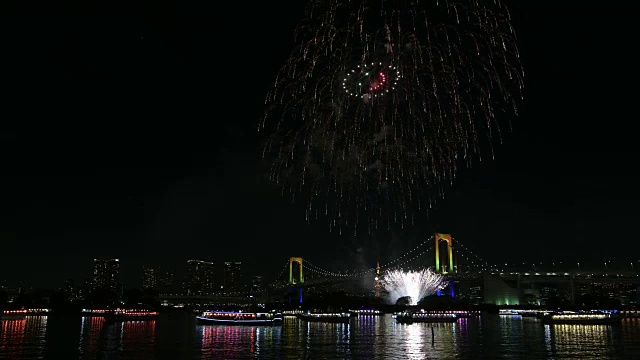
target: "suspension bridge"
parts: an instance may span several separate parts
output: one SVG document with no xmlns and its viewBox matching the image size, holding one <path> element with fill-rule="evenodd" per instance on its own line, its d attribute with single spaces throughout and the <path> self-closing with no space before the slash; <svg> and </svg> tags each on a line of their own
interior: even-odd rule
<svg viewBox="0 0 640 360">
<path fill-rule="evenodd" d="M 549 284 L 553 284 L 567 288 L 567 297 L 573 302 L 581 287 L 597 284 L 616 284 L 636 289 L 636 297 L 640 298 L 640 261 L 634 266 L 631 262 L 628 269 L 613 268 L 604 261 L 604 268 L 594 270 L 580 267 L 580 263 L 570 266 L 561 262 L 520 264 L 493 264 L 487 261 L 449 234 L 436 233 L 401 255 L 385 263 L 378 263 L 373 267 L 338 271 L 316 264 L 316 260 L 298 256 L 287 259 L 283 262 L 283 266 L 270 284 L 270 288 L 277 292 L 286 289 L 290 296 L 302 298 L 302 291 L 329 291 L 333 290 L 366 293 L 380 295 L 381 277 L 385 272 L 398 269 L 407 270 L 416 270 L 428 268 L 437 273 L 442 274 L 450 285 L 448 293 L 454 296 L 454 283 L 466 283 L 467 296 L 473 288 L 482 288 L 483 294 L 475 294 L 476 297 L 483 297 L 483 302 L 494 303 L 502 305 L 517 304 L 524 295 Z"/>
<path fill-rule="evenodd" d="M 306 257 L 292 257 L 283 262 L 283 266 L 269 286 L 275 288 L 292 285 L 305 286 L 367 278 L 373 278 L 386 271 L 401 269 L 405 270 L 430 268 L 435 272 L 450 276 L 461 273 L 478 273 L 490 271 L 500 271 L 499 267 L 489 263 L 460 243 L 452 235 L 436 233 L 401 255 L 383 264 L 378 263 L 375 267 L 341 271 L 332 270 L 316 264 Z"/>
</svg>

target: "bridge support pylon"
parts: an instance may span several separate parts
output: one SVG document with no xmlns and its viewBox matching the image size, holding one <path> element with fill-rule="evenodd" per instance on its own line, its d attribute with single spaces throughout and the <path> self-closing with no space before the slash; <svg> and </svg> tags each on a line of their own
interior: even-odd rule
<svg viewBox="0 0 640 360">
<path fill-rule="evenodd" d="M 303 257 L 290 257 L 289 264 L 289 286 L 287 290 L 287 299 L 289 304 L 302 304 L 303 300 L 303 291 L 302 284 L 304 283 L 303 264 Z M 297 276 L 294 277 L 295 271 L 297 267 Z"/>
<path fill-rule="evenodd" d="M 453 251 L 453 239 L 451 234 L 447 234 L 435 233 L 435 272 L 445 274 L 450 272 L 454 272 Z M 446 263 L 441 266 L 440 263 L 440 250 L 439 245 L 441 241 L 445 241 L 447 244 L 448 267 Z"/>
<path fill-rule="evenodd" d="M 301 257 L 290 257 L 289 264 L 289 268 L 290 272 L 289 277 L 289 284 L 291 285 L 304 283 L 303 266 L 303 258 Z M 294 264 L 298 264 L 298 276 L 294 278 Z"/>
</svg>

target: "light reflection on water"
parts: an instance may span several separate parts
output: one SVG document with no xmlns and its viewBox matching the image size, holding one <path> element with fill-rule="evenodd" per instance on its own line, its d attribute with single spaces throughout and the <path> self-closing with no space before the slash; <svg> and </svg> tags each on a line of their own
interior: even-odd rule
<svg viewBox="0 0 640 360">
<path fill-rule="evenodd" d="M 440 358 L 473 359 L 517 358 L 538 359 L 558 358 L 569 359 L 597 358 L 601 359 L 640 358 L 640 319 L 625 319 L 620 326 L 588 325 L 543 325 L 537 319 L 488 315 L 478 318 L 462 319 L 455 323 L 427 324 L 398 324 L 389 316 L 362 316 L 351 320 L 350 324 L 314 323 L 304 322 L 292 317 L 286 317 L 283 326 L 269 327 L 237 326 L 198 326 L 192 317 L 185 314 L 161 314 L 156 321 L 108 324 L 100 317 L 30 316 L 23 320 L 0 320 L 0 359 L 76 359 L 219 359 L 409 359 Z"/>
<path fill-rule="evenodd" d="M 15 359 L 32 358 L 32 354 L 39 354 L 43 351 L 45 344 L 45 335 L 48 317 L 44 316 L 28 316 L 24 319 L 20 320 L 4 320 L 0 321 L 0 359 L 6 358 L 10 359 L 17 358 Z"/>
<path fill-rule="evenodd" d="M 105 322 L 104 317 L 82 317 L 81 322 L 81 326 L 79 344 L 79 350 L 81 354 L 85 353 L 89 353 L 89 354 L 97 352 L 99 349 L 99 344 L 98 339 L 100 339 L 100 335 Z"/>
</svg>

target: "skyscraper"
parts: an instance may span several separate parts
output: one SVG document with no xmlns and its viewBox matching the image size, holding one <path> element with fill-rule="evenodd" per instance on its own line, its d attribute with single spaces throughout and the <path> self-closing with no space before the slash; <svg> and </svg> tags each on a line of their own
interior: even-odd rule
<svg viewBox="0 0 640 360">
<path fill-rule="evenodd" d="M 149 289 L 154 290 L 161 294 L 175 294 L 174 284 L 175 272 L 165 270 L 159 266 L 152 266 L 148 265 L 143 267 L 142 280 L 142 285 L 143 289 Z"/>
<path fill-rule="evenodd" d="M 157 290 L 162 294 L 174 294 L 177 290 L 175 284 L 175 272 L 171 271 L 161 270 L 157 279 Z"/>
<path fill-rule="evenodd" d="M 262 276 L 253 276 L 251 280 L 251 291 L 254 292 L 260 292 L 265 289 L 264 288 L 264 277 Z"/>
<path fill-rule="evenodd" d="M 142 285 L 143 289 L 157 289 L 160 275 L 160 271 L 159 267 L 155 266 L 144 266 L 143 268 L 142 281 Z"/>
<path fill-rule="evenodd" d="M 187 260 L 187 272 L 185 282 L 185 289 L 186 295 L 194 296 L 207 295 L 213 294 L 214 288 L 213 282 L 214 280 L 214 263 L 200 260 Z"/>
<path fill-rule="evenodd" d="M 241 262 L 224 262 L 224 273 L 223 277 L 224 279 L 224 292 L 230 292 L 237 291 L 241 289 Z"/>
<path fill-rule="evenodd" d="M 78 298 L 78 292 L 75 286 L 74 287 L 74 283 L 73 279 L 67 279 L 64 284 L 64 286 L 62 290 L 62 293 L 66 296 L 67 300 L 71 301 L 72 302 L 76 301 Z"/>
<path fill-rule="evenodd" d="M 113 301 L 119 299 L 120 295 L 120 280 L 119 265 L 120 267 L 119 259 L 109 258 L 94 258 L 94 268 L 92 282 L 92 292 L 101 294 L 104 298 L 103 300 Z"/>
</svg>

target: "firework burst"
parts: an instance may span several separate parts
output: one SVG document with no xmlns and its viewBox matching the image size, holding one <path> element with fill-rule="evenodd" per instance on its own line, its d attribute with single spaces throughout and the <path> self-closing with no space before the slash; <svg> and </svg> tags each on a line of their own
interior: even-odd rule
<svg viewBox="0 0 640 360">
<path fill-rule="evenodd" d="M 424 269 L 419 271 L 410 271 L 394 270 L 386 272 L 382 278 L 382 282 L 385 288 L 389 293 L 390 300 L 395 303 L 399 298 L 409 296 L 411 300 L 411 305 L 416 305 L 422 298 L 433 294 L 439 289 L 443 288 L 443 276 L 435 273 L 428 269 Z"/>
<path fill-rule="evenodd" d="M 307 9 L 305 18 L 296 31 L 298 46 L 281 70 L 266 100 L 267 108 L 259 129 L 268 134 L 263 154 L 271 165 L 270 177 L 288 193 L 305 195 L 308 221 L 323 217 L 329 218 L 329 230 L 351 228 L 355 230 L 363 223 L 368 230 L 413 224 L 419 211 L 430 208 L 437 197 L 441 196 L 441 186 L 453 180 L 459 166 L 468 166 L 483 153 L 492 154 L 492 146 L 502 127 L 497 114 L 517 110 L 523 84 L 523 75 L 514 34 L 507 9 L 499 0 L 443 1 L 421 0 L 313 0 Z"/>
</svg>

